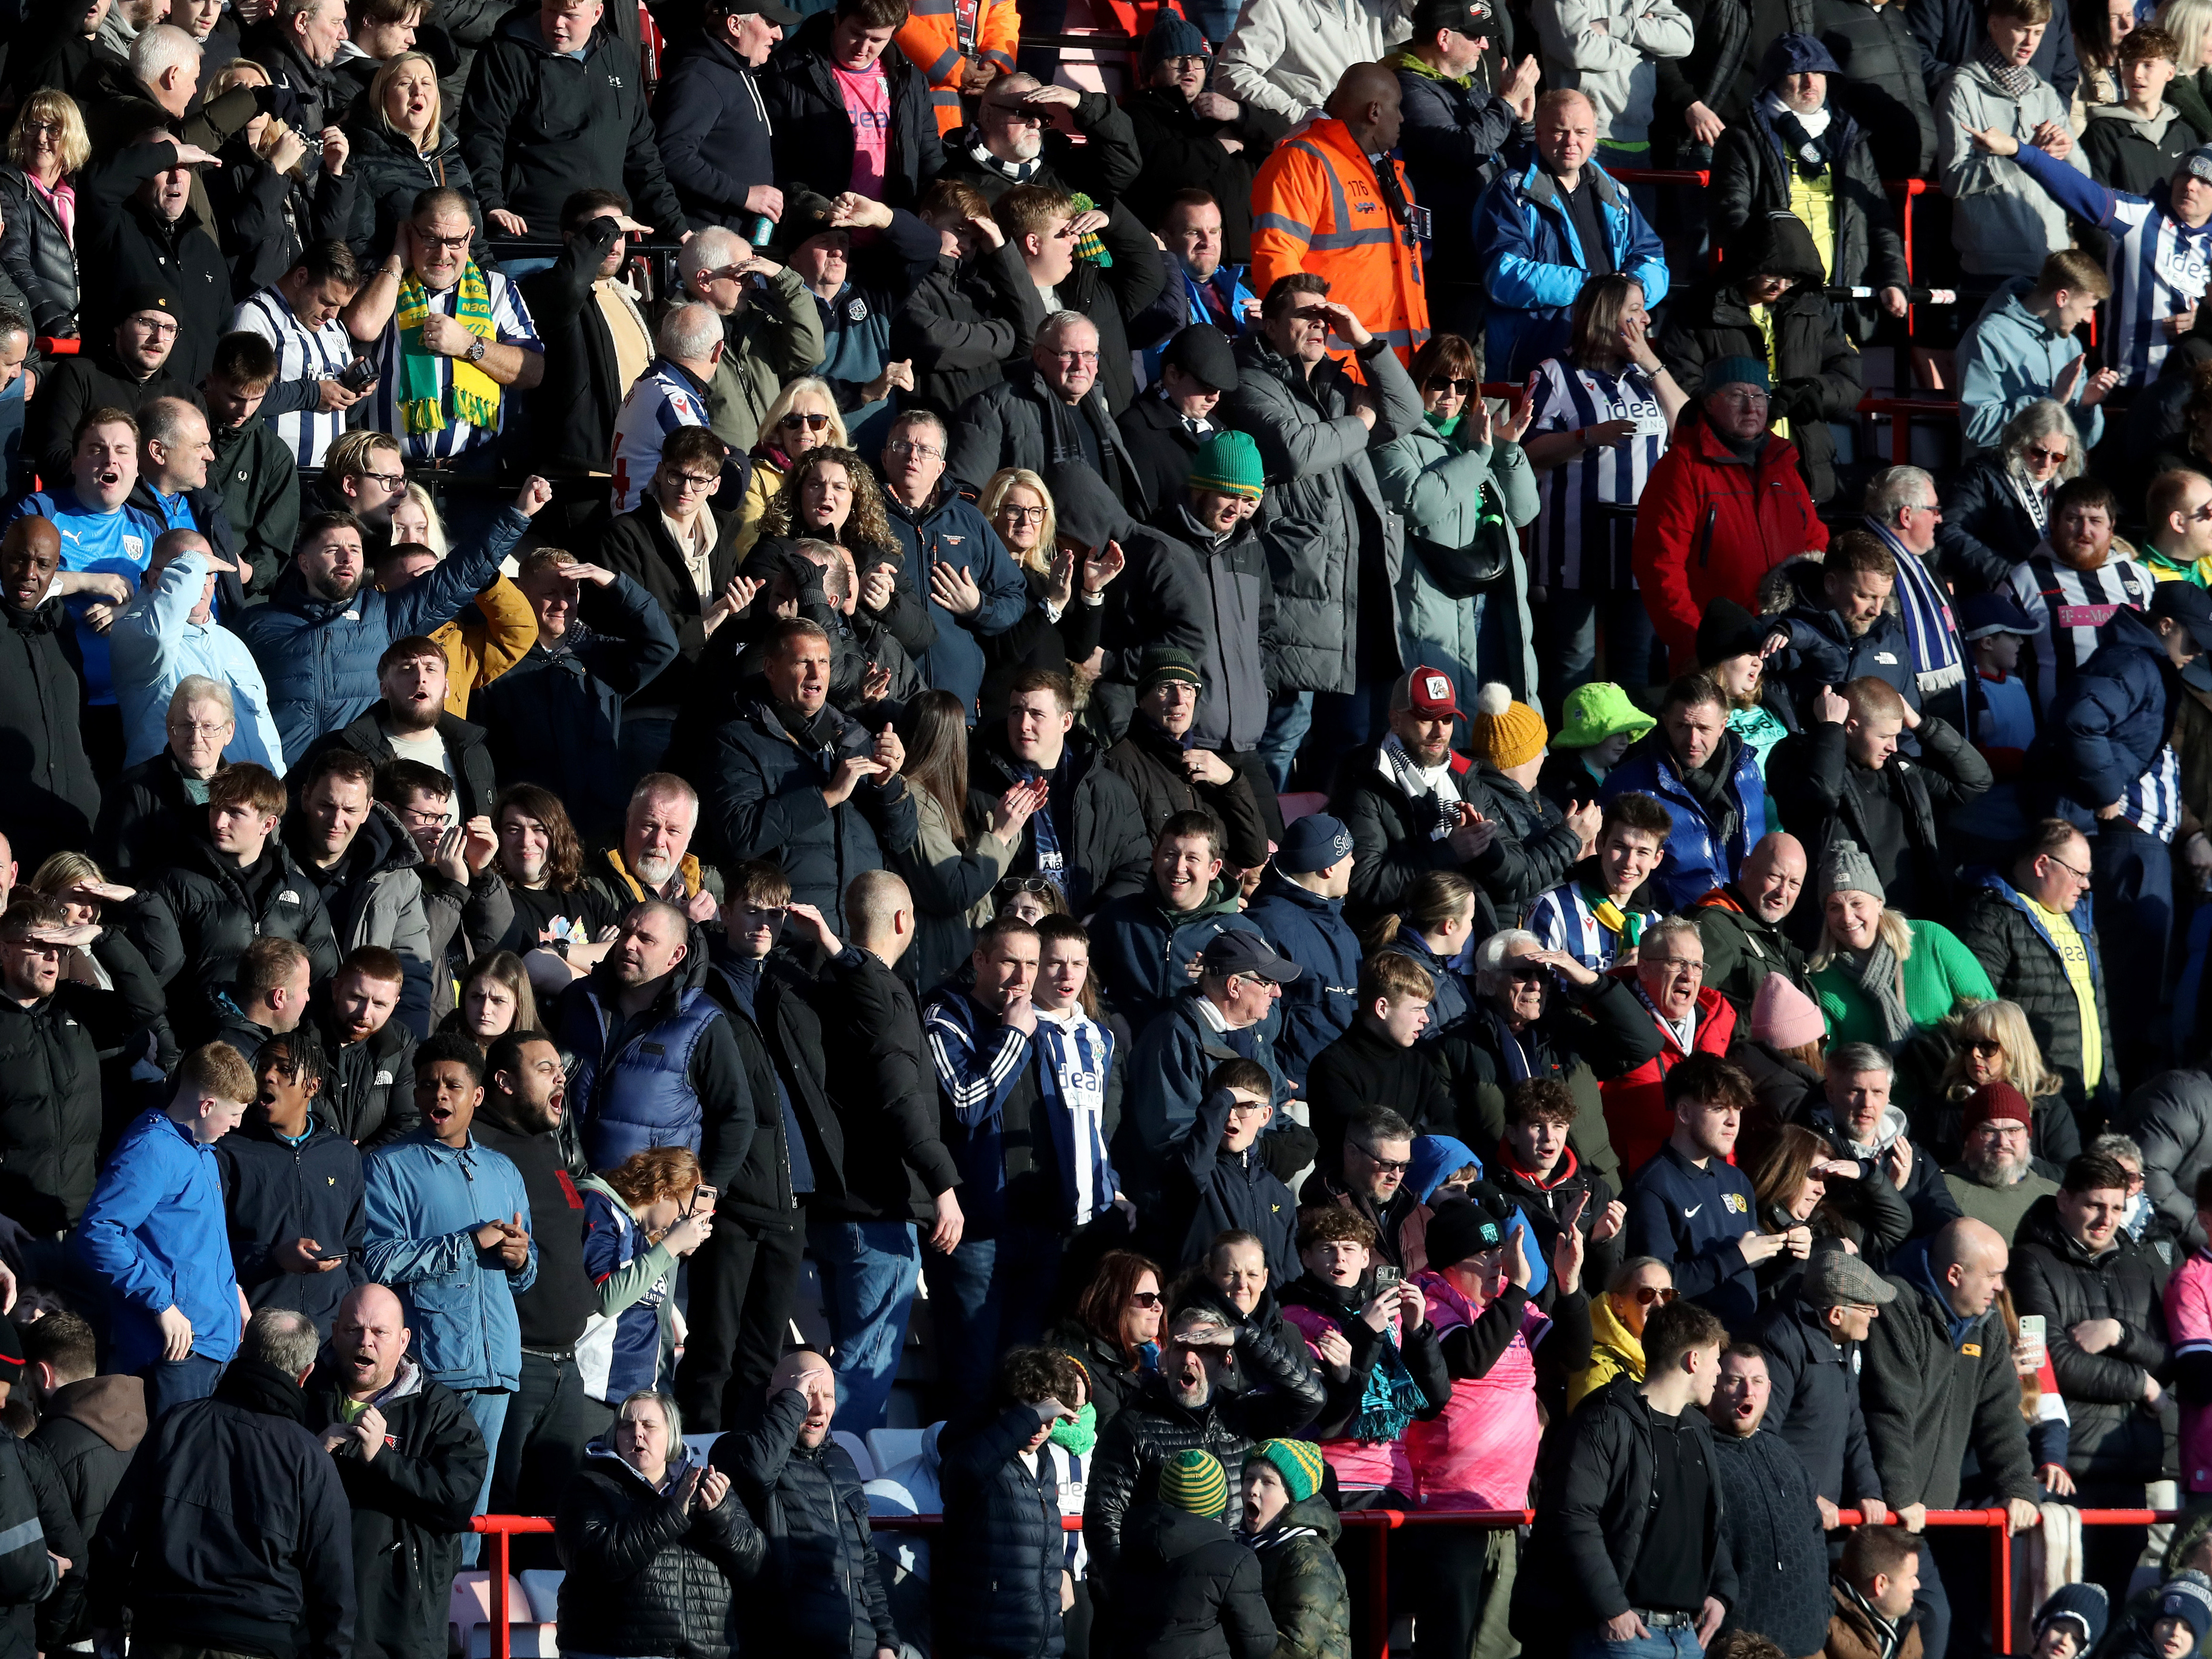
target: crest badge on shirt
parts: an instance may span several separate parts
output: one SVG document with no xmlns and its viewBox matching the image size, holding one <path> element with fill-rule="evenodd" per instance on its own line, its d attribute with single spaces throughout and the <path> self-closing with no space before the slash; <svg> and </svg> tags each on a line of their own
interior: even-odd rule
<svg viewBox="0 0 2212 1659">
<path fill-rule="evenodd" d="M 1723 1207 L 1732 1213 L 1747 1213 L 1749 1206 L 1747 1199 L 1741 1194 L 1731 1192 L 1723 1195 L 1722 1200 Z"/>
</svg>

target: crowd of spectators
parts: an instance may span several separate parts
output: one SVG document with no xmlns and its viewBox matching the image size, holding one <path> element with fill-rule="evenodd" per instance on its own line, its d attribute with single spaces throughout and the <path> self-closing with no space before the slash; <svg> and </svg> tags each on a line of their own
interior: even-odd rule
<svg viewBox="0 0 2212 1659">
<path fill-rule="evenodd" d="M 562 1574 L 538 1611 L 577 1659 L 1352 1659 L 1394 1626 L 1419 1659 L 1978 1659 L 1993 1634 L 1987 1537 L 1930 1515 L 1983 1508 L 2022 1541 L 2012 1652 L 2184 1658 L 2212 1628 L 2212 0 L 1095 0 L 1114 45 L 1065 64 L 1056 0 L 0 0 L 0 1659 L 444 1659 L 483 1515 L 550 1517 L 515 1559 Z M 1907 465 L 1875 465 L 1860 403 L 1887 386 L 1956 400 Z M 1344 1518 L 1375 1510 L 1465 1518 L 1377 1535 Z M 878 1467 L 871 1434 L 921 1429 L 911 1460 Z"/>
</svg>

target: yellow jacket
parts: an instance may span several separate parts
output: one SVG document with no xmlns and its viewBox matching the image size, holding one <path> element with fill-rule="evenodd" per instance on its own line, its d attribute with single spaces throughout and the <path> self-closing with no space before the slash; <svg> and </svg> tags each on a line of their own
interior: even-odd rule
<svg viewBox="0 0 2212 1659">
<path fill-rule="evenodd" d="M 907 23 L 895 35 L 896 44 L 930 85 L 933 106 L 941 136 L 948 136 L 967 124 L 959 88 L 972 61 L 961 49 L 957 0 L 913 0 Z M 995 67 L 1002 76 L 1015 72 L 1020 22 L 1015 0 L 971 0 L 979 15 L 974 19 L 975 59 Z"/>
<path fill-rule="evenodd" d="M 1375 167 L 1339 119 L 1319 118 L 1279 145 L 1259 170 L 1253 192 L 1250 289 L 1263 299 L 1278 278 L 1296 272 L 1311 272 L 1330 282 L 1329 298 L 1349 307 L 1371 332 L 1386 340 L 1406 362 L 1430 335 L 1430 322 L 1418 242 L 1413 228 L 1398 222 L 1378 183 Z M 1390 161 L 1407 201 L 1413 198 L 1401 164 Z"/>
<path fill-rule="evenodd" d="M 429 636 L 445 652 L 450 684 L 445 709 L 457 718 L 466 719 L 472 690 L 491 682 L 522 660 L 538 641 L 538 626 L 534 612 L 515 584 L 503 575 L 477 596 L 475 617 L 466 615 L 434 630 Z"/>
<path fill-rule="evenodd" d="M 1591 1364 L 1586 1370 L 1568 1376 L 1567 1402 L 1571 1412 L 1578 1407 L 1583 1399 L 1623 1373 L 1640 1382 L 1644 1376 L 1645 1360 L 1639 1337 L 1631 1334 L 1620 1321 L 1607 1295 L 1601 1293 L 1589 1298 L 1589 1308 L 1594 1341 Z"/>
</svg>

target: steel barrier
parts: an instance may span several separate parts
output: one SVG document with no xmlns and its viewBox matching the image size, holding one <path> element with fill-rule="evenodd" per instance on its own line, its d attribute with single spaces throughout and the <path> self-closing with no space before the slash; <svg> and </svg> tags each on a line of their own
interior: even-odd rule
<svg viewBox="0 0 2212 1659">
<path fill-rule="evenodd" d="M 1388 1550 L 1390 1534 L 1407 1528 L 1458 1526 L 1489 1530 L 1526 1525 L 1534 1519 L 1532 1510 L 1370 1510 L 1340 1511 L 1338 1518 L 1346 1531 L 1368 1530 L 1372 1590 L 1367 1634 L 1358 1659 L 1387 1659 L 1390 1623 Z M 1995 1653 L 2006 1656 L 2013 1653 L 2013 1539 L 2006 1509 L 1929 1510 L 1924 1520 L 1928 1528 L 1979 1528 L 1990 1532 L 1990 1638 Z M 553 1522 L 545 1516 L 487 1516 L 474 1517 L 472 1529 L 490 1537 L 490 1659 L 512 1659 L 508 1620 L 509 1537 L 553 1532 Z M 2084 1509 L 2078 1511 L 2081 1525 L 2147 1526 L 2173 1521 L 2181 1512 L 2144 1509 Z M 931 1533 L 944 1527 L 942 1516 L 872 1516 L 871 1527 L 878 1531 Z M 1847 1509 L 1839 1512 L 1839 1525 L 1860 1525 L 1862 1512 Z M 1063 1517 L 1063 1531 L 1080 1531 L 1080 1518 Z"/>
</svg>

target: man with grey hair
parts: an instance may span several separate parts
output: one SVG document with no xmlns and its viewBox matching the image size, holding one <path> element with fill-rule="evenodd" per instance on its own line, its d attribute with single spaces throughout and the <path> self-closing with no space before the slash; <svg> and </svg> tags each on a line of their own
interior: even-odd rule
<svg viewBox="0 0 2212 1659">
<path fill-rule="evenodd" d="M 726 351 L 723 321 L 712 306 L 701 301 L 676 305 L 664 315 L 655 333 L 657 356 L 629 388 L 617 415 L 612 435 L 611 511 L 619 515 L 638 507 L 657 468 L 666 436 L 683 427 L 708 427 L 714 375 Z"/>
<path fill-rule="evenodd" d="M 1884 1048 L 1869 1042 L 1844 1042 L 1830 1047 L 1825 1057 L 1823 1098 L 1813 1111 L 1810 1126 L 1827 1139 L 1833 1157 L 1826 1166 L 1828 1200 L 1862 1228 L 1861 1255 L 1878 1271 L 1885 1271 L 1891 1256 L 1907 1239 L 1924 1238 L 1961 1214 L 1934 1158 L 1909 1138 L 1905 1113 L 1892 1101 L 1896 1062 Z M 1901 1198 L 1908 1215 L 1900 1216 L 1893 1200 Z"/>
<path fill-rule="evenodd" d="M 747 454 L 758 437 L 761 419 L 787 380 L 812 373 L 826 355 L 819 309 L 799 273 L 767 258 L 733 232 L 716 225 L 698 232 L 678 256 L 678 276 L 687 297 L 711 307 L 723 319 L 726 349 L 713 378 L 709 424 L 735 455 Z"/>
<path fill-rule="evenodd" d="M 161 22 L 138 33 L 131 44 L 127 60 L 131 75 L 171 117 L 181 117 L 191 106 L 198 90 L 203 47 L 185 30 Z"/>
<path fill-rule="evenodd" d="M 1054 463 L 1081 461 L 1097 473 L 1126 508 L 1135 472 L 1125 442 L 1109 409 L 1101 374 L 1101 341 L 1098 328 L 1079 311 L 1063 309 L 1048 315 L 1039 330 L 1028 362 L 1008 365 L 1004 379 L 969 397 L 956 415 L 949 471 L 962 483 L 979 487 L 1002 468 L 1025 468 L 1042 474 Z"/>
<path fill-rule="evenodd" d="M 692 855 L 692 845 L 699 816 L 699 794 L 686 780 L 671 772 L 653 772 L 639 778 L 626 809 L 623 830 L 618 844 L 592 854 L 586 864 L 585 880 L 607 902 L 623 911 L 645 897 L 659 897 L 682 907 L 694 924 L 709 921 L 717 917 L 723 881 L 718 870 Z"/>
<path fill-rule="evenodd" d="M 314 1369 L 321 1339 L 313 1322 L 298 1311 L 265 1309 L 246 1325 L 240 1347 L 211 1397 L 181 1404 L 157 1419 L 110 1501 L 92 1547 L 88 1607 L 97 1652 L 120 1653 L 126 1615 L 135 1641 L 151 1649 L 295 1654 L 298 1659 L 346 1659 L 353 1646 L 356 1601 L 348 1502 L 337 1468 L 307 1423 L 302 1385 Z"/>
<path fill-rule="evenodd" d="M 1964 689 L 1967 659 L 1950 602 L 1948 582 L 1934 568 L 1936 530 L 1943 515 L 1932 476 L 1916 466 L 1893 466 L 1878 471 L 1869 480 L 1862 501 L 1865 526 L 1890 550 L 1897 567 L 1894 598 L 1903 618 L 1922 713 L 1941 718 L 1952 726 L 1964 730 Z"/>
<path fill-rule="evenodd" d="M 1214 1309 L 1194 1305 L 1173 1315 L 1164 1329 L 1158 1370 L 1148 1375 L 1100 1437 L 1089 1475 L 1084 1518 L 1084 1540 L 1103 1583 L 1111 1584 L 1129 1506 L 1152 1492 L 1164 1462 L 1181 1451 L 1195 1447 L 1215 1455 L 1230 1477 L 1230 1511 L 1237 1509 L 1240 1477 L 1246 1454 L 1262 1439 L 1297 1435 L 1316 1419 L 1323 1403 L 1321 1383 L 1300 1355 L 1289 1352 L 1276 1334 L 1278 1322 L 1240 1322 L 1234 1326 Z M 1222 1388 L 1233 1364 L 1245 1384 L 1240 1391 Z"/>
<path fill-rule="evenodd" d="M 195 529 L 172 529 L 155 539 L 143 584 L 114 617 L 108 636 L 112 672 L 125 739 L 125 764 L 131 767 L 155 757 L 168 743 L 172 696 L 189 676 L 202 676 L 222 685 L 228 694 L 236 727 L 224 758 L 255 762 L 282 776 L 285 762 L 262 670 L 242 640 L 212 617 L 220 577 L 236 568 L 216 553 L 208 538 Z"/>
</svg>

